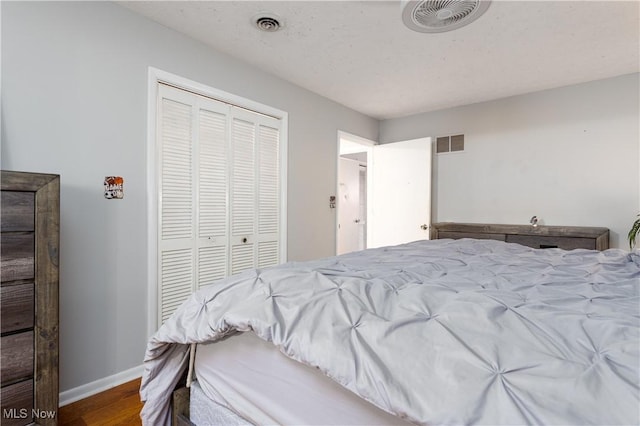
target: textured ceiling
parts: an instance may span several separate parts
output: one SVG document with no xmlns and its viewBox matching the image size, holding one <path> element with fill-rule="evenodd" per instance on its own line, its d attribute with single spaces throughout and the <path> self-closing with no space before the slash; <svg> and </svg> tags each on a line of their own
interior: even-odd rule
<svg viewBox="0 0 640 426">
<path fill-rule="evenodd" d="M 468 26 L 446 33 L 428 34 L 411 31 L 401 21 L 401 1 L 138 1 L 118 3 L 138 13 L 187 35 L 254 66 L 372 117 L 385 119 L 495 99 L 640 71 L 640 1 L 514 1 L 494 0 L 485 14 Z M 253 25 L 251 17 L 264 12 L 275 14 L 284 21 L 284 29 L 274 33 L 259 32 Z"/>
</svg>

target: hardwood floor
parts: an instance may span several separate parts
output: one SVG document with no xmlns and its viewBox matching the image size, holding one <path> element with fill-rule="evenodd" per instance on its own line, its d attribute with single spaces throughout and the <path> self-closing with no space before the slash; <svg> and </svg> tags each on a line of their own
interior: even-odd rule
<svg viewBox="0 0 640 426">
<path fill-rule="evenodd" d="M 139 414 L 143 404 L 140 400 L 139 393 L 140 379 L 136 379 L 98 394 L 59 408 L 59 426 L 96 426 L 101 425 L 118 426 L 132 426 L 141 425 Z"/>
</svg>

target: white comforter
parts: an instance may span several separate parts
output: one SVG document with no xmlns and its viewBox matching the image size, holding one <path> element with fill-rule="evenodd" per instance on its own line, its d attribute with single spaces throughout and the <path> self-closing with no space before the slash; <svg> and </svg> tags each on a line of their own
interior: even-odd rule
<svg viewBox="0 0 640 426">
<path fill-rule="evenodd" d="M 148 343 L 141 395 L 146 402 L 141 416 L 145 425 L 169 424 L 170 392 L 186 366 L 190 342 L 214 341 L 235 330 L 252 331 L 277 346 L 285 355 L 322 370 L 326 375 L 382 409 L 417 424 L 523 424 L 628 425 L 640 423 L 640 253 L 615 250 L 600 252 L 583 250 L 565 251 L 557 249 L 538 250 L 492 240 L 430 240 L 366 251 L 311 262 L 291 263 L 262 270 L 250 271 L 222 280 L 194 294 L 159 330 Z"/>
</svg>

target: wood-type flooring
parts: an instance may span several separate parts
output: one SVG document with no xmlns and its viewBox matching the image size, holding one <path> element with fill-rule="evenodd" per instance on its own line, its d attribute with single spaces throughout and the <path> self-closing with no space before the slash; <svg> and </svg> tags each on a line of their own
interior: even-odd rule
<svg viewBox="0 0 640 426">
<path fill-rule="evenodd" d="M 67 405 L 60 408 L 58 422 L 59 426 L 136 426 L 141 425 L 139 414 L 143 404 L 140 400 L 139 393 L 140 379 L 136 379 L 79 401 Z"/>
</svg>

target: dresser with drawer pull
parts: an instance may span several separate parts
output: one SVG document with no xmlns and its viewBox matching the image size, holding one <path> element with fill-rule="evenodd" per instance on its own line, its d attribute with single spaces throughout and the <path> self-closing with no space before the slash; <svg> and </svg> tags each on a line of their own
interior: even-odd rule
<svg viewBox="0 0 640 426">
<path fill-rule="evenodd" d="M 431 239 L 439 239 L 450 238 L 454 239 L 465 238 L 490 239 L 519 244 L 535 248 L 559 248 L 567 250 L 580 249 L 604 250 L 609 248 L 609 229 L 601 227 L 563 226 L 544 226 L 495 224 L 442 222 L 432 224 L 431 231 Z"/>
<path fill-rule="evenodd" d="M 1 327 L 0 344 L 2 425 L 57 425 L 57 417 L 59 393 L 58 363 L 59 289 L 59 202 L 60 180 L 59 175 L 5 171 L 1 171 L 0 230 L 1 279 L 0 294 Z"/>
</svg>

